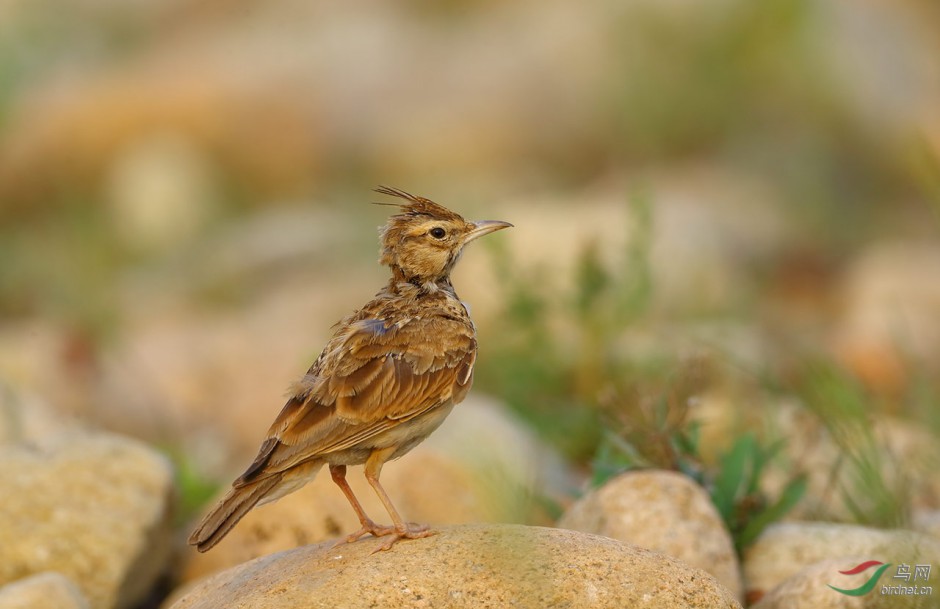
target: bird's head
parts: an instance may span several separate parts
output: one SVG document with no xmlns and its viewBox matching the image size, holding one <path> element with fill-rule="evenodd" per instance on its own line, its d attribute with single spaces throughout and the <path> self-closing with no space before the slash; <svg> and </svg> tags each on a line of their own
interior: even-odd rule
<svg viewBox="0 0 940 609">
<path fill-rule="evenodd" d="M 460 256 L 465 245 L 479 237 L 513 225 L 503 221 L 468 221 L 456 213 L 430 200 L 388 187 L 379 187 L 376 192 L 400 198 L 403 202 L 389 204 L 400 207 L 401 213 L 391 216 L 385 226 L 381 228 L 381 246 L 380 263 L 388 266 L 403 279 L 418 284 L 431 284 L 447 278 Z"/>
</svg>

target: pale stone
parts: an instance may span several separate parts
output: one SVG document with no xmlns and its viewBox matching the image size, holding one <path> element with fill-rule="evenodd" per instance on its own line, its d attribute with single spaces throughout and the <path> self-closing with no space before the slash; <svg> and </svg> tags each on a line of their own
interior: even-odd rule
<svg viewBox="0 0 940 609">
<path fill-rule="evenodd" d="M 0 488 L 4 489 L 0 509 L 0 585 L 32 574 L 55 571 L 75 582 L 94 609 L 129 608 L 144 597 L 167 566 L 171 539 L 170 505 L 173 492 L 173 475 L 168 462 L 153 450 L 133 440 L 111 435 L 75 433 L 45 444 L 0 446 Z"/>
<path fill-rule="evenodd" d="M 834 336 L 835 344 L 845 360 L 871 381 L 895 389 L 906 381 L 906 373 L 902 368 L 895 371 L 898 348 L 934 364 L 940 360 L 940 283 L 940 247 L 930 242 L 886 242 L 871 246 L 860 254 L 847 272 L 841 291 L 846 306 Z M 871 362 L 883 362 L 873 368 Z"/>
<path fill-rule="evenodd" d="M 169 249 L 195 237 L 213 214 L 213 204 L 219 199 L 212 176 L 218 173 L 206 154 L 187 136 L 171 131 L 137 136 L 124 147 L 112 164 L 108 182 L 111 221 L 119 238 L 129 247 L 137 251 L 151 249 L 156 250 Z"/>
<path fill-rule="evenodd" d="M 0 446 L 26 443 L 49 442 L 58 437 L 73 432 L 80 424 L 64 413 L 58 412 L 36 395 L 23 391 L 17 391 L 11 386 L 7 386 L 0 379 Z"/>
<path fill-rule="evenodd" d="M 940 540 L 940 510 L 917 510 L 913 515 L 913 528 L 918 531 L 928 534 Z"/>
<path fill-rule="evenodd" d="M 924 554 L 902 549 L 899 553 L 880 557 L 880 562 L 889 564 L 879 575 L 879 570 L 884 565 L 874 565 L 856 574 L 848 575 L 840 572 L 850 570 L 872 559 L 869 555 L 824 560 L 805 567 L 779 584 L 752 606 L 753 609 L 931 609 L 937 606 L 936 592 L 940 577 L 935 567 L 939 554 Z M 915 561 L 921 561 L 931 565 L 929 578 L 913 579 Z M 893 588 L 897 592 L 897 586 L 921 589 L 925 586 L 933 590 L 928 594 L 890 594 Z M 906 580 L 897 578 L 900 563 L 906 561 L 912 579 Z M 859 595 L 844 594 L 833 588 L 854 592 L 874 579 L 868 592 L 860 591 Z"/>
<path fill-rule="evenodd" d="M 740 599 L 742 591 L 741 578 L 732 539 L 705 490 L 685 475 L 669 471 L 644 470 L 625 473 L 609 481 L 601 487 L 590 492 L 573 505 L 558 523 L 559 527 L 602 535 L 650 549 L 679 559 L 692 566 L 709 572 Z"/>
<path fill-rule="evenodd" d="M 170 605 L 174 609 L 289 609 L 383 607 L 531 607 L 606 608 L 643 607 L 648 609 L 739 608 L 738 601 L 711 576 L 674 559 L 611 539 L 564 530 L 516 525 L 467 525 L 445 528 L 428 538 L 398 542 L 390 551 L 372 554 L 384 542 L 369 538 L 334 548 L 331 543 L 307 546 L 254 560 L 198 583 Z"/>
<path fill-rule="evenodd" d="M 46 572 L 15 581 L 0 588 L 0 609 L 89 609 L 89 605 L 79 589 L 74 583 L 62 574 L 54 572 Z"/>
<path fill-rule="evenodd" d="M 745 551 L 743 561 L 744 576 L 748 598 L 759 598 L 810 565 L 832 559 L 841 559 L 841 570 L 850 569 L 861 561 L 853 563 L 853 559 L 874 560 L 897 564 L 906 560 L 912 563 L 919 560 L 940 564 L 940 542 L 925 534 L 903 530 L 882 530 L 854 525 L 814 522 L 795 522 L 773 524 Z"/>
<path fill-rule="evenodd" d="M 855 589 L 864 584 L 873 574 L 874 568 L 855 575 L 842 575 L 839 571 L 847 570 L 869 559 L 861 557 L 853 557 L 845 559 L 828 559 L 803 568 L 762 597 L 756 604 L 752 605 L 752 609 L 861 609 L 866 606 L 865 599 L 859 596 L 844 595 L 828 587 L 832 585 L 845 590 Z"/>
</svg>

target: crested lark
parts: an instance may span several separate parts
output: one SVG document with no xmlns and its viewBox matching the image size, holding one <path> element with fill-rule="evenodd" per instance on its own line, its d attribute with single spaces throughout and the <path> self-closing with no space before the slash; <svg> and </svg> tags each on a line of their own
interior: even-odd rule
<svg viewBox="0 0 940 609">
<path fill-rule="evenodd" d="M 254 461 L 190 536 L 189 542 L 203 552 L 217 544 L 251 508 L 291 493 L 312 479 L 324 463 L 355 511 L 362 527 L 344 539 L 349 543 L 367 534 L 390 537 L 380 549 L 389 549 L 398 539 L 430 536 L 429 528 L 404 522 L 378 480 L 384 463 L 407 453 L 436 429 L 470 389 L 477 348 L 474 326 L 449 277 L 465 246 L 474 239 L 513 225 L 499 221 L 466 222 L 461 216 L 429 200 L 383 186 L 376 192 L 400 198 L 400 213 L 392 216 L 381 232 L 381 264 L 389 266 L 393 275 L 386 286 L 369 302 L 339 323 L 330 341 L 302 379 L 291 388 L 291 396 L 269 430 Z M 378 525 L 367 516 L 345 479 L 346 466 L 365 463 L 364 474 L 391 517 L 392 526 Z"/>
</svg>

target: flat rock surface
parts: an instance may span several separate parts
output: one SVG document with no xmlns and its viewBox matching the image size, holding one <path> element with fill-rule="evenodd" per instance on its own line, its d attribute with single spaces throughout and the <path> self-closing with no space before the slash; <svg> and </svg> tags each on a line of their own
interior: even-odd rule
<svg viewBox="0 0 940 609">
<path fill-rule="evenodd" d="M 738 601 L 711 576 L 671 558 L 607 538 L 558 529 L 512 525 L 463 525 L 441 529 L 435 536 L 397 543 L 390 551 L 371 554 L 383 542 L 370 538 L 333 548 L 331 543 L 303 547 L 260 558 L 201 581 L 170 606 L 174 609 L 260 609 L 388 607 L 483 607 L 650 608 L 738 608 Z"/>
</svg>

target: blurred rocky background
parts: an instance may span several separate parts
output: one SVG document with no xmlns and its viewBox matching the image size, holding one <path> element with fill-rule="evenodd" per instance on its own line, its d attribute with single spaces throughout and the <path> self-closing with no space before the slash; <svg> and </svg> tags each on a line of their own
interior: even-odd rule
<svg viewBox="0 0 940 609">
<path fill-rule="evenodd" d="M 474 396 L 422 451 L 386 469 L 410 517 L 444 524 L 475 522 L 553 523 L 584 493 L 636 468 L 677 470 L 703 488 L 715 507 L 676 510 L 678 522 L 722 522 L 714 550 L 680 560 L 708 565 L 719 551 L 728 589 L 749 603 L 785 578 L 741 579 L 737 565 L 772 521 L 787 519 L 860 527 L 938 534 L 940 518 L 940 44 L 940 6 L 930 0 L 772 0 L 536 2 L 401 1 L 0 0 L 0 466 L 21 498 L 0 494 L 0 586 L 46 586 L 62 606 L 153 607 L 177 584 L 276 550 L 337 536 L 353 523 L 329 482 L 253 514 L 226 550 L 197 559 L 177 542 L 206 503 L 247 464 L 292 382 L 309 366 L 338 320 L 382 287 L 375 230 L 389 213 L 369 190 L 382 183 L 430 197 L 470 217 L 509 220 L 516 228 L 469 250 L 455 276 L 457 291 L 471 305 L 482 342 Z M 614 489 L 583 501 L 561 524 L 599 534 L 644 529 L 643 521 L 597 529 L 590 511 L 617 505 Z M 617 487 L 646 498 L 656 488 L 656 515 L 686 487 L 667 478 Z M 624 540 L 667 553 L 676 543 L 624 535 Z M 90 522 L 80 537 L 62 538 L 75 518 Z M 58 563 L 63 554 L 86 557 L 69 567 Z"/>
</svg>

